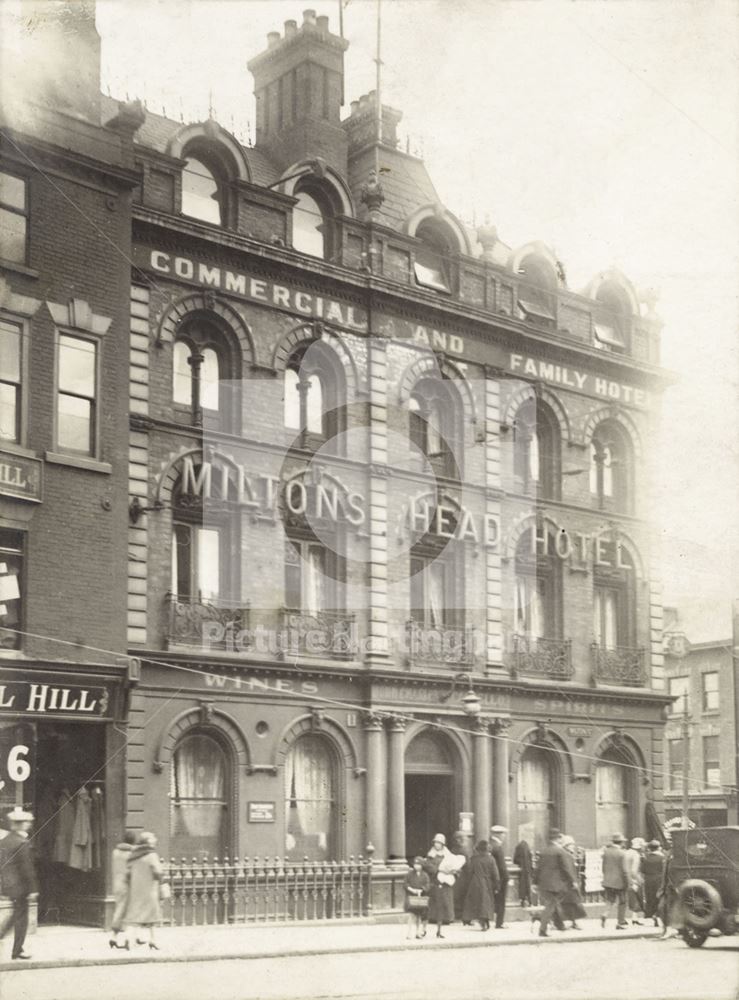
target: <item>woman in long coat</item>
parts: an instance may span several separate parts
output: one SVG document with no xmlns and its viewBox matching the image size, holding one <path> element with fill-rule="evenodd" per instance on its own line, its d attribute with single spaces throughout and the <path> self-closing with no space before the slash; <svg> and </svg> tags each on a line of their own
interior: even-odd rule
<svg viewBox="0 0 739 1000">
<path fill-rule="evenodd" d="M 149 928 L 149 948 L 158 950 L 155 940 L 154 928 L 161 923 L 160 886 L 162 882 L 162 867 L 156 849 L 157 840 L 153 833 L 145 832 L 140 834 L 138 845 L 132 850 L 128 863 L 127 875 L 128 881 L 128 901 L 125 913 L 125 924 Z M 146 943 L 141 941 L 137 938 L 137 943 Z"/>
<path fill-rule="evenodd" d="M 578 884 L 576 858 L 577 850 L 574 838 L 564 835 L 559 842 L 560 846 L 566 850 L 572 858 L 571 869 L 573 880 L 570 888 L 566 890 L 559 904 L 559 913 L 562 923 L 562 927 L 557 929 L 565 929 L 564 922 L 569 920 L 573 929 L 581 929 L 576 920 L 585 918 L 587 914 L 582 901 Z"/>
<path fill-rule="evenodd" d="M 454 919 L 454 908 L 453 887 L 456 881 L 455 872 L 459 870 L 464 862 L 464 857 L 459 864 L 454 861 L 457 856 L 453 855 L 446 846 L 446 840 L 443 834 L 437 834 L 427 855 L 424 867 L 430 879 L 431 885 L 429 899 L 428 922 L 437 924 L 437 937 L 443 938 L 441 931 L 442 925 L 452 923 Z"/>
<path fill-rule="evenodd" d="M 490 854 L 488 842 L 483 840 L 477 843 L 474 853 L 467 866 L 468 871 L 467 888 L 463 909 L 463 919 L 466 924 L 478 919 L 483 931 L 487 931 L 494 916 L 494 895 L 498 888 L 500 880 L 496 863 Z"/>
<path fill-rule="evenodd" d="M 118 944 L 118 936 L 123 931 L 125 913 L 128 899 L 128 879 L 127 874 L 128 864 L 136 839 L 136 834 L 132 831 L 127 831 L 122 842 L 117 844 L 112 853 L 111 860 L 112 882 L 112 889 L 115 900 L 115 906 L 111 924 L 112 936 L 109 942 L 110 948 L 128 948 L 128 942 Z"/>
</svg>

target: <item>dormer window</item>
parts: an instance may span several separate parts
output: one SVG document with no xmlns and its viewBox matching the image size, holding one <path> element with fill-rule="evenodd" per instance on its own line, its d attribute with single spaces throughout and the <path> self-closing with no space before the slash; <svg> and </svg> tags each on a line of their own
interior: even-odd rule
<svg viewBox="0 0 739 1000">
<path fill-rule="evenodd" d="M 626 294 L 616 284 L 604 284 L 598 289 L 593 318 L 594 346 L 602 350 L 618 353 L 623 353 L 629 349 L 630 318 L 630 307 Z"/>
<path fill-rule="evenodd" d="M 419 225 L 415 234 L 419 244 L 416 249 L 414 267 L 416 283 L 421 286 L 449 294 L 451 290 L 449 271 L 449 256 L 451 244 L 443 224 L 433 219 L 425 219 Z"/>
<path fill-rule="evenodd" d="M 518 268 L 518 273 L 521 278 L 518 295 L 520 318 L 548 326 L 552 325 L 556 320 L 556 301 L 557 275 L 555 270 L 548 260 L 535 254 L 528 254 L 521 262 Z"/>
<path fill-rule="evenodd" d="M 216 225 L 222 225 L 224 221 L 223 203 L 224 199 L 222 186 L 213 170 L 201 159 L 190 155 L 187 159 L 182 178 L 182 213 L 192 218 Z"/>
<path fill-rule="evenodd" d="M 321 259 L 326 258 L 326 235 L 327 229 L 325 216 L 319 201 L 307 191 L 303 190 L 297 194 L 297 203 L 293 209 L 293 249 Z"/>
</svg>

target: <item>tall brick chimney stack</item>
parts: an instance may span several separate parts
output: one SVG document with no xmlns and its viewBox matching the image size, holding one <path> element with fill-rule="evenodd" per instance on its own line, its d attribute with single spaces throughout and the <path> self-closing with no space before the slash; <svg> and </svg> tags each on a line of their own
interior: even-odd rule
<svg viewBox="0 0 739 1000">
<path fill-rule="evenodd" d="M 100 62 L 101 44 L 95 21 L 96 0 L 24 0 L 21 7 L 24 33 L 22 63 L 19 67 L 19 76 L 24 80 L 25 96 L 49 107 L 100 124 Z"/>
<path fill-rule="evenodd" d="M 291 20 L 285 21 L 283 37 L 279 32 L 268 33 L 268 48 L 247 63 L 254 78 L 257 107 L 256 143 L 283 169 L 304 158 L 320 156 L 343 176 L 347 173 L 347 137 L 340 121 L 345 52 L 348 47 L 346 40 L 329 32 L 328 17 L 317 17 L 314 10 L 305 10 L 301 26 Z"/>
</svg>

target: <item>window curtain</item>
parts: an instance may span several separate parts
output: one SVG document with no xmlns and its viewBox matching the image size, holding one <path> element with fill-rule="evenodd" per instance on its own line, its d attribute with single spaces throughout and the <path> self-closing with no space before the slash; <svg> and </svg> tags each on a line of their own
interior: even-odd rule
<svg viewBox="0 0 739 1000">
<path fill-rule="evenodd" d="M 299 375 L 297 371 L 291 368 L 287 368 L 285 372 L 284 381 L 284 423 L 286 428 L 297 430 L 301 428 L 300 412 Z"/>
<path fill-rule="evenodd" d="M 597 449 L 595 444 L 591 442 L 590 451 L 590 490 L 591 494 L 597 496 L 599 491 L 598 482 L 598 466 Z"/>
<path fill-rule="evenodd" d="M 302 860 L 305 855 L 311 860 L 331 860 L 334 853 L 333 832 L 335 800 L 335 786 L 334 765 L 329 747 L 321 737 L 308 735 L 300 737 L 293 745 L 288 755 L 286 768 L 287 816 L 286 852 L 289 860 Z"/>
<path fill-rule="evenodd" d="M 226 790 L 226 761 L 224 752 L 215 740 L 206 735 L 192 735 L 184 738 L 174 752 L 171 775 L 171 796 L 172 812 L 170 851 L 175 856 L 222 856 L 225 842 L 224 838 L 227 809 Z"/>
<path fill-rule="evenodd" d="M 205 347 L 202 352 L 202 362 L 200 368 L 200 400 L 202 408 L 218 412 L 219 406 L 219 388 L 220 376 L 218 355 L 212 347 Z"/>
<path fill-rule="evenodd" d="M 217 529 L 198 527 L 197 532 L 198 557 L 197 574 L 197 589 L 199 597 L 204 600 L 218 599 L 220 591 L 220 534 Z"/>
<path fill-rule="evenodd" d="M 528 452 L 528 465 L 529 479 L 533 482 L 540 482 L 541 474 L 540 458 L 542 451 L 540 444 L 539 432 L 535 431 L 530 438 Z"/>
<path fill-rule="evenodd" d="M 323 385 L 320 378 L 316 373 L 307 377 L 306 410 L 306 428 L 310 433 L 323 434 L 324 420 Z"/>
<path fill-rule="evenodd" d="M 308 550 L 308 557 L 304 567 L 305 579 L 305 589 L 303 606 L 302 610 L 306 613 L 314 616 L 325 609 L 325 551 L 321 546 L 311 545 Z"/>
<path fill-rule="evenodd" d="M 191 352 L 188 343 L 180 340 L 175 343 L 174 348 L 173 371 L 173 396 L 174 402 L 190 406 L 192 400 L 192 371 L 188 361 Z"/>
<path fill-rule="evenodd" d="M 428 597 L 428 623 L 434 628 L 443 626 L 445 615 L 445 566 L 439 559 L 429 563 L 427 567 Z"/>
<path fill-rule="evenodd" d="M 605 648 L 611 650 L 616 648 L 618 641 L 618 596 L 616 591 L 610 589 L 596 588 L 594 596 L 594 630 L 596 641 Z"/>
<path fill-rule="evenodd" d="M 528 575 L 519 574 L 516 579 L 516 605 L 515 609 L 516 631 L 520 634 L 528 635 L 533 638 L 544 638 L 546 585 L 544 580 Z"/>
<path fill-rule="evenodd" d="M 553 812 L 552 778 L 549 764 L 542 751 L 526 750 L 522 756 L 519 772 L 518 808 L 519 834 L 522 826 L 533 834 L 533 846 L 536 851 L 546 845 Z"/>
<path fill-rule="evenodd" d="M 626 777 L 623 767 L 616 762 L 600 761 L 596 767 L 596 836 L 598 845 L 606 843 L 615 831 L 628 832 L 628 811 Z"/>
<path fill-rule="evenodd" d="M 608 444 L 603 447 L 602 459 L 603 473 L 603 495 L 606 497 L 613 497 L 614 493 L 614 470 L 612 449 Z"/>
</svg>

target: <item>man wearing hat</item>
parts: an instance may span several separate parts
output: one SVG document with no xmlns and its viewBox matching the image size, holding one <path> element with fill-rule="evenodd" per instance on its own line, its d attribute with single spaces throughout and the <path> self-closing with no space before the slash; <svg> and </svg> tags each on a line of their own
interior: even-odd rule
<svg viewBox="0 0 739 1000">
<path fill-rule="evenodd" d="M 604 848 L 602 858 L 603 886 L 606 900 L 605 909 L 601 917 L 601 926 L 605 928 L 606 920 L 611 914 L 614 906 L 617 906 L 617 920 L 616 929 L 622 929 L 626 927 L 626 893 L 629 882 L 626 852 L 623 848 L 626 838 L 620 833 L 614 833 L 611 838 L 611 842 Z"/>
<path fill-rule="evenodd" d="M 11 899 L 13 905 L 12 915 L 0 932 L 1 939 L 13 924 L 14 936 L 11 959 L 28 959 L 32 957 L 24 952 L 24 944 L 28 927 L 29 911 L 29 895 L 37 891 L 37 885 L 31 848 L 28 839 L 28 833 L 34 816 L 19 807 L 15 807 L 7 816 L 7 822 L 10 832 L 0 843 L 0 883 L 3 895 Z"/>
<path fill-rule="evenodd" d="M 653 840 L 648 843 L 646 852 L 642 860 L 643 889 L 644 893 L 644 914 L 647 919 L 652 918 L 655 927 L 659 925 L 658 915 L 659 893 L 662 882 L 665 864 L 665 859 L 659 840 Z"/>
<path fill-rule="evenodd" d="M 504 922 L 507 888 L 509 876 L 504 851 L 504 844 L 507 831 L 506 827 L 499 825 L 493 825 L 490 831 L 490 852 L 496 864 L 500 878 L 498 887 L 494 894 L 495 927 L 499 929 L 504 927 Z"/>
<path fill-rule="evenodd" d="M 556 913 L 560 912 L 560 905 L 567 892 L 576 884 L 577 876 L 574 860 L 570 854 L 560 846 L 561 831 L 553 827 L 549 834 L 549 843 L 541 850 L 536 875 L 536 879 L 542 903 L 544 907 L 540 920 L 539 937 L 549 937 L 547 931 L 548 923 Z"/>
</svg>

